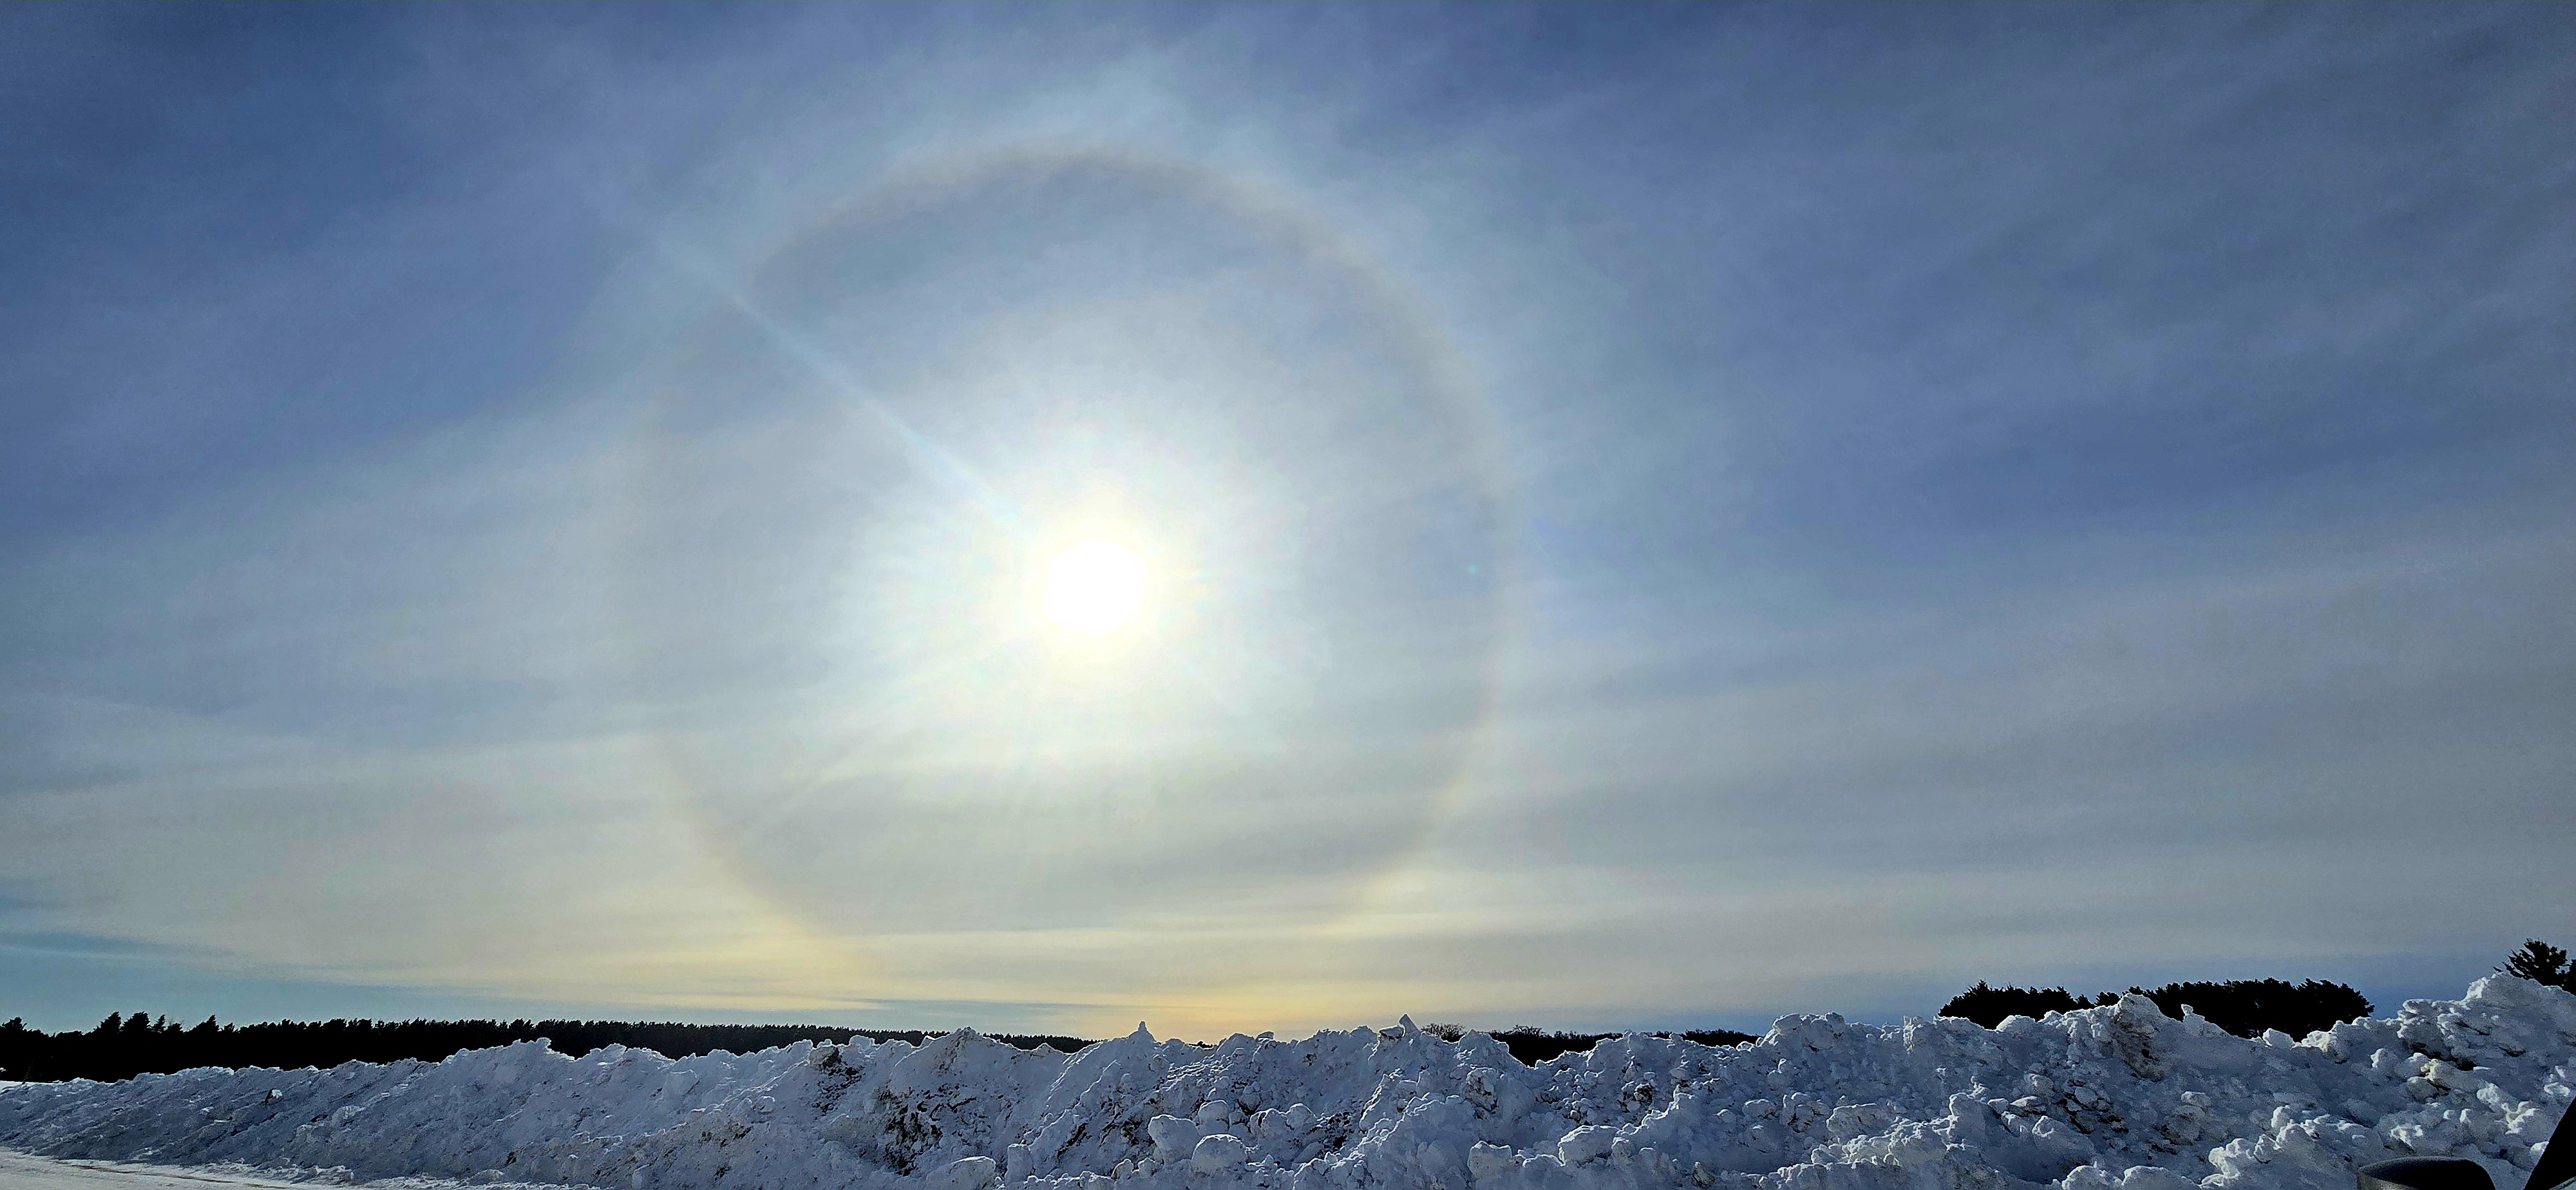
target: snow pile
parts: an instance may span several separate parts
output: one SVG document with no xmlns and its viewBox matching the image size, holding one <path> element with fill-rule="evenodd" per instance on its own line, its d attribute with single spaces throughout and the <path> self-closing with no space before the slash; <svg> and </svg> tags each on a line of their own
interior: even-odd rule
<svg viewBox="0 0 2576 1190">
<path fill-rule="evenodd" d="M 615 1047 L 572 1060 L 533 1043 L 461 1054 L 440 1063 L 349 1064 L 327 1071 L 199 1070 L 122 1082 L 0 1087 L 0 1143 L 54 1156 L 321 1170 L 344 1180 L 428 1175 L 643 1190 L 923 1185 L 934 1190 L 1159 1188 L 1531 1190 L 1720 1186 L 1802 1190 L 2055 1186 L 2068 1190 L 2181 1190 L 2184 1186 L 2350 1188 L 2354 1166 L 2394 1155 L 2472 1156 L 2513 1188 L 2576 1093 L 2576 995 L 2513 978 L 2480 979 L 2460 1001 L 2411 1001 L 2396 1018 L 2349 1023 L 2305 1038 L 2236 1039 L 2195 1016 L 2174 1021 L 2145 999 L 1986 1029 L 1955 1019 L 1866 1027 L 1831 1016 L 1784 1017 L 1758 1042 L 1725 1049 L 1650 1037 L 1624 1037 L 1529 1069 L 1481 1034 L 1452 1044 L 1411 1027 L 1322 1034 L 1295 1042 L 1237 1036 L 1211 1049 L 1137 1034 L 1071 1054 L 1017 1050 L 964 1031 L 924 1043 L 822 1045 L 675 1060 Z"/>
</svg>

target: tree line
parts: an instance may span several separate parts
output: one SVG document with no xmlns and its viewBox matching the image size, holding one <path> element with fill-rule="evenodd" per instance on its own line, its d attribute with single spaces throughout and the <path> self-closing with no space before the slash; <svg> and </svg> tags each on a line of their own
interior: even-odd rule
<svg viewBox="0 0 2576 1190">
<path fill-rule="evenodd" d="M 1489 1036 L 1504 1044 L 1517 1061 L 1533 1066 L 1568 1052 L 1587 1052 L 1601 1041 L 1626 1035 L 1622 1033 L 1591 1033 L 1548 1030 L 1526 1024 L 1488 1032 Z M 1757 1040 L 1755 1035 L 1731 1030 L 1714 1029 L 1679 1032 L 1657 1031 L 1648 1035 L 1665 1038 L 1676 1038 L 1713 1046 L 1729 1046 Z M 1421 1026 L 1424 1031 L 1454 1042 L 1460 1039 L 1469 1031 L 1467 1027 L 1455 1024 L 1432 1023 Z"/>
<path fill-rule="evenodd" d="M 0 1080 L 41 1081 L 87 1078 L 109 1081 L 199 1067 L 327 1068 L 349 1061 L 441 1060 L 457 1052 L 543 1039 L 556 1051 L 578 1057 L 615 1043 L 676 1058 L 718 1051 L 747 1053 L 802 1041 L 903 1040 L 917 1045 L 935 1034 L 920 1030 L 867 1030 L 808 1025 L 723 1025 L 575 1020 L 334 1020 L 224 1025 L 211 1016 L 192 1027 L 138 1013 L 112 1013 L 91 1030 L 47 1033 L 14 1019 L 0 1025 Z M 2250 1037 L 2274 1028 L 2297 1037 L 2372 1013 L 2375 1007 L 2356 990 L 2339 982 L 2263 980 L 2170 983 L 2154 989 L 2131 988 L 2174 1017 L 2187 1006 L 2230 1033 Z M 2115 1003 L 2113 992 L 2082 998 L 2063 988 L 1992 987 L 1982 980 L 1943 1005 L 1939 1015 L 1965 1018 L 1992 1029 L 2010 1015 L 2040 1016 Z M 1489 1033 L 1520 1061 L 1531 1066 L 1623 1034 L 1570 1032 L 1518 1025 Z M 2512 954 L 2496 971 L 2576 992 L 2576 967 L 2566 950 L 2534 939 Z M 1069 1036 L 988 1034 L 992 1039 L 1027 1050 L 1045 1044 L 1068 1053 L 1094 1042 Z M 1652 1033 L 1721 1047 L 1753 1041 L 1755 1035 L 1724 1029 Z M 1455 1041 L 1468 1031 L 1457 1024 L 1430 1024 L 1424 1030 Z"/>
<path fill-rule="evenodd" d="M 2298 1037 L 2373 1013 L 2375 1007 L 2358 991 L 2344 984 L 2309 980 L 2296 984 L 2276 979 L 2211 982 L 2175 982 L 2153 989 L 2129 988 L 2130 993 L 2146 995 L 2165 1015 L 2179 1017 L 2185 1006 L 2232 1034 L 2252 1038 L 2271 1028 Z M 2013 1014 L 2032 1017 L 2117 1003 L 2118 995 L 2106 991 L 2086 999 L 2063 988 L 1992 987 L 1982 980 L 1941 1006 L 1939 1016 L 1966 1018 L 1991 1029 Z M 2511 954 L 2495 971 L 2576 992 L 2576 966 L 2565 949 L 2534 939 Z"/>
<path fill-rule="evenodd" d="M 682 1057 L 722 1050 L 741 1054 L 800 1041 L 903 1040 L 917 1044 L 936 1034 L 918 1030 L 867 1030 L 808 1025 L 733 1025 L 575 1020 L 404 1020 L 336 1019 L 318 1022 L 284 1021 L 238 1025 L 220 1023 L 212 1016 L 192 1027 L 145 1015 L 112 1013 L 91 1030 L 54 1033 L 28 1028 L 21 1018 L 0 1025 L 0 1080 L 41 1081 L 87 1078 L 109 1081 L 206 1066 L 282 1068 L 328 1067 L 352 1060 L 383 1063 L 404 1059 L 438 1061 L 460 1051 L 544 1039 L 553 1050 L 577 1057 L 614 1044 Z M 1047 1044 L 1068 1052 L 1091 1042 L 1066 1036 L 993 1034 L 991 1038 L 1028 1050 Z"/>
<path fill-rule="evenodd" d="M 112 1013 L 91 1030 L 45 1033 L 15 1018 L 0 1026 L 0 1080 L 49 1081 L 82 1078 L 110 1081 L 200 1067 L 326 1068 L 350 1061 L 441 1060 L 457 1052 L 543 1039 L 557 1052 L 578 1057 L 615 1043 L 676 1058 L 717 1051 L 744 1053 L 805 1041 L 847 1043 L 854 1037 L 919 1043 L 936 1034 L 920 1030 L 866 1030 L 807 1025 L 713 1025 L 575 1020 L 405 1020 L 336 1019 L 319 1022 L 284 1021 L 239 1025 L 220 1023 L 213 1017 L 190 1027 L 140 1013 Z M 1522 1025 L 1492 1033 L 1520 1062 L 1533 1065 L 1568 1052 L 1587 1051 L 1600 1041 L 1621 1034 L 1563 1032 Z M 986 1034 L 993 1039 L 1027 1050 L 1044 1044 L 1069 1053 L 1093 1041 L 1058 1035 Z M 1726 1029 L 1654 1034 L 1718 1046 L 1755 1040 L 1753 1035 Z M 1455 1041 L 1467 1031 L 1459 1025 L 1430 1025 L 1425 1030 Z"/>
<path fill-rule="evenodd" d="M 2275 979 L 2212 982 L 2194 981 L 2170 983 L 2150 990 L 2133 986 L 2128 991 L 2146 996 L 2167 1016 L 2180 1017 L 2186 1006 L 2219 1027 L 2237 1036 L 2252 1037 L 2274 1028 L 2298 1038 L 2341 1022 L 2369 1016 L 2375 1009 L 2369 1000 L 2348 985 L 2311 980 L 2295 984 Z M 2117 1003 L 2118 994 L 2105 991 L 2087 999 L 2062 988 L 1992 987 L 1981 981 L 1941 1006 L 1940 1016 L 1965 1018 L 1991 1029 L 2013 1014 L 2032 1017 Z"/>
</svg>

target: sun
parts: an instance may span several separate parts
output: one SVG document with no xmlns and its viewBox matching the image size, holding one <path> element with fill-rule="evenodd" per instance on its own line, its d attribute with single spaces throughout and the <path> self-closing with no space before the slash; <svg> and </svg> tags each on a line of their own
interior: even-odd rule
<svg viewBox="0 0 2576 1190">
<path fill-rule="evenodd" d="M 1105 636 L 1123 629 L 1136 619 L 1146 592 L 1147 569 L 1140 556 L 1113 541 L 1095 539 L 1078 542 L 1056 554 L 1048 567 L 1040 605 L 1046 618 L 1064 629 L 1088 636 Z"/>
</svg>

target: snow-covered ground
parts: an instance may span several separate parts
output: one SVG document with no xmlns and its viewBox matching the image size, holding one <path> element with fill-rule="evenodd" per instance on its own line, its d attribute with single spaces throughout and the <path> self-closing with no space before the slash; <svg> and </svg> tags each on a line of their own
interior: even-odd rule
<svg viewBox="0 0 2576 1190">
<path fill-rule="evenodd" d="M 922 1185 L 932 1190 L 981 1190 L 997 1181 L 1042 1190 L 1218 1188 L 1492 1190 L 1732 1186 L 1803 1190 L 2055 1186 L 2068 1190 L 2294 1187 L 2349 1190 L 2354 1166 L 2394 1155 L 2475 1157 L 2511 1190 L 2576 1094 L 2576 994 L 2500 976 L 2476 982 L 2461 1001 L 2412 1001 L 2394 1018 L 2349 1023 L 2305 1038 L 2237 1039 L 2195 1017 L 2171 1020 L 2144 999 L 1987 1030 L 1958 1019 L 1857 1026 L 1832 1015 L 1784 1017 L 1759 1042 L 1728 1048 L 1632 1036 L 1529 1069 L 1481 1034 L 1453 1044 L 1405 1025 L 1285 1041 L 1237 1036 L 1210 1049 L 1138 1034 L 1068 1054 L 1020 1051 L 964 1031 L 923 1044 L 810 1045 L 676 1060 L 614 1047 L 575 1061 L 531 1044 L 461 1054 L 441 1063 L 348 1064 L 328 1071 L 200 1070 L 119 1082 L 0 1087 L 0 1144 L 48 1156 L 257 1167 L 277 1175 L 359 1180 L 422 1176 L 652 1190 Z"/>
</svg>

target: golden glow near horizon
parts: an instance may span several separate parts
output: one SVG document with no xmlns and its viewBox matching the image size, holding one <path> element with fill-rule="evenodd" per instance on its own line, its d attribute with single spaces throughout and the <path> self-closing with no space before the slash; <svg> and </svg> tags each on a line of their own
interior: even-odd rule
<svg viewBox="0 0 2576 1190">
<path fill-rule="evenodd" d="M 1132 624 L 1142 606 L 1147 586 L 1147 569 L 1142 559 L 1128 548 L 1106 539 L 1091 539 L 1071 545 L 1054 556 L 1048 566 L 1041 602 L 1044 617 L 1060 627 L 1087 636 L 1107 636 Z"/>
</svg>

